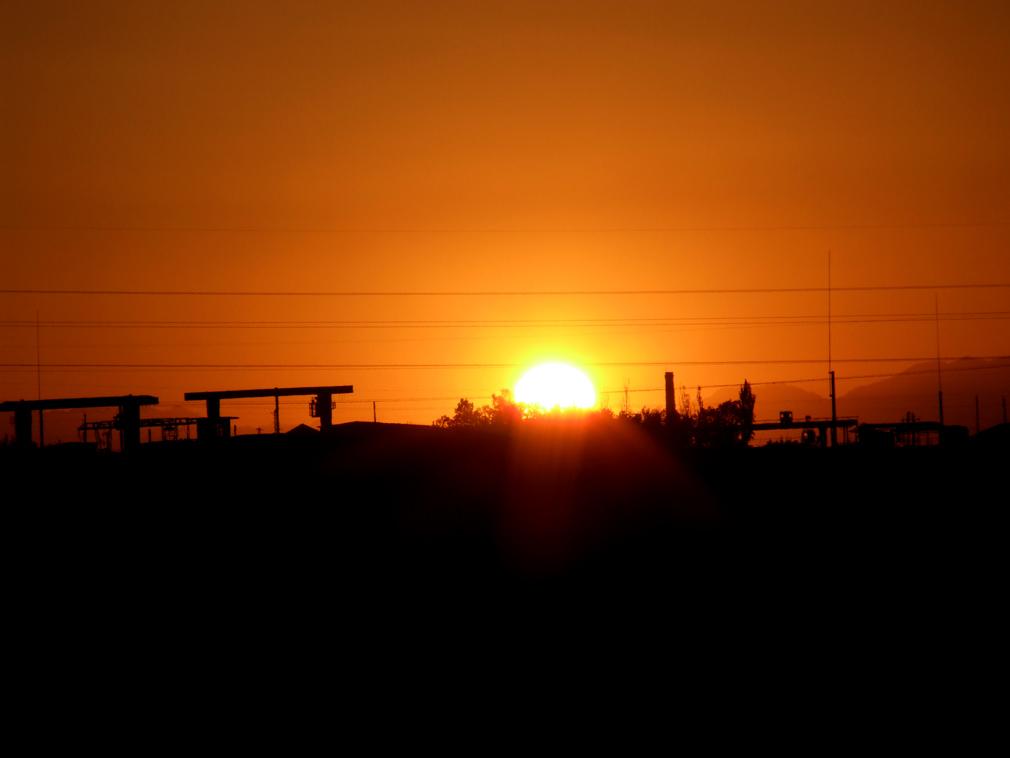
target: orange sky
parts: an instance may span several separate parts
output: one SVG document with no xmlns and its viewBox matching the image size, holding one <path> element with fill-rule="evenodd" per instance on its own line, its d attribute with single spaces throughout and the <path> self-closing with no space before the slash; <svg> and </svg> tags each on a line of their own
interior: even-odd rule
<svg viewBox="0 0 1010 758">
<path fill-rule="evenodd" d="M 0 12 L 0 290 L 0 400 L 37 397 L 36 362 L 36 331 L 14 322 L 116 321 L 116 326 L 41 328 L 42 394 L 48 398 L 145 392 L 178 403 L 185 391 L 353 383 L 355 395 L 339 399 L 335 422 L 370 418 L 377 399 L 380 420 L 429 423 L 462 397 L 483 398 L 515 383 L 526 365 L 561 359 L 583 366 L 600 390 L 661 388 L 664 369 L 689 386 L 821 377 L 828 371 L 825 293 L 638 295 L 253 297 L 17 294 L 8 290 L 337 292 L 615 291 L 824 287 L 830 249 L 835 287 L 1010 283 L 1010 10 L 1005 2 L 422 3 L 103 3 L 1 2 Z M 941 352 L 945 357 L 1009 355 L 1008 288 L 939 290 Z M 835 324 L 831 346 L 839 378 L 901 370 L 907 363 L 842 363 L 846 359 L 936 356 L 936 327 L 931 320 Z M 835 293 L 832 314 L 929 314 L 934 309 L 934 290 Z M 510 364 L 505 367 L 413 369 L 292 369 L 294 365 Z M 221 409 L 247 426 L 269 426 L 269 403 Z M 270 364 L 281 368 L 219 370 L 155 368 L 180 364 Z M 354 326 L 346 321 L 453 321 L 448 325 Z M 285 427 L 307 420 L 307 399 L 282 411 Z M 122 322 L 200 322 L 200 328 L 129 328 Z M 692 362 L 819 360 L 817 364 L 692 365 Z M 311 328 L 250 328 L 250 322 L 314 322 Z M 662 392 L 638 392 L 631 405 L 661 405 Z M 799 317 L 799 325 L 758 325 L 769 317 Z M 552 327 L 549 319 L 618 320 Z M 239 328 L 206 328 L 209 321 L 234 321 Z M 466 326 L 466 320 L 528 323 Z"/>
</svg>

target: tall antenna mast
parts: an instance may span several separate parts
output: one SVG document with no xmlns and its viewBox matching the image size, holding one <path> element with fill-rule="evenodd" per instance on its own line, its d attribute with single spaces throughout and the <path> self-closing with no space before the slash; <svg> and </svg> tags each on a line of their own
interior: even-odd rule
<svg viewBox="0 0 1010 758">
<path fill-rule="evenodd" d="M 36 328 L 37 344 L 37 371 L 38 393 L 38 399 L 41 400 L 41 380 L 40 357 L 40 330 L 39 311 L 36 312 L 36 322 L 37 330 Z"/>
<path fill-rule="evenodd" d="M 829 249 L 828 254 L 828 354 L 830 393 L 832 412 L 832 423 L 830 435 L 832 449 L 837 446 L 837 422 L 836 401 L 835 378 L 831 360 L 831 252 Z"/>
<path fill-rule="evenodd" d="M 935 324 L 937 355 L 938 387 L 939 413 L 939 421 L 942 427 L 944 423 L 943 405 L 942 382 L 941 364 L 940 353 L 939 326 L 938 297 L 937 293 L 934 293 L 935 309 Z"/>
<path fill-rule="evenodd" d="M 38 398 L 40 402 L 42 401 L 41 390 L 41 374 L 40 351 L 40 331 L 39 312 L 37 309 L 36 317 L 37 353 L 37 384 Z M 44 436 L 43 413 L 41 406 L 38 411 L 39 421 L 39 446 L 44 448 Z"/>
<path fill-rule="evenodd" d="M 828 308 L 828 368 L 830 373 L 832 368 L 831 351 L 831 252 L 829 249 L 828 254 Z"/>
</svg>

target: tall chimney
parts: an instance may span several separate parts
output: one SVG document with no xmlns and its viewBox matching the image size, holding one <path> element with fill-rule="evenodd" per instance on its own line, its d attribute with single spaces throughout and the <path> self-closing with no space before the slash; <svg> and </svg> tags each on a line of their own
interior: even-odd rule
<svg viewBox="0 0 1010 758">
<path fill-rule="evenodd" d="M 676 405 L 674 387 L 674 376 L 673 372 L 665 372 L 665 393 L 666 415 L 667 420 L 669 421 L 676 417 Z"/>
</svg>

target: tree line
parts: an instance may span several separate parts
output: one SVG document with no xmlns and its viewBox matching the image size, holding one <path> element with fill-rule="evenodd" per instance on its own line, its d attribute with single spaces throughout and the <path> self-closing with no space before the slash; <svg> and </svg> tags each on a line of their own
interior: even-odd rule
<svg viewBox="0 0 1010 758">
<path fill-rule="evenodd" d="M 753 436 L 754 410 L 756 398 L 749 383 L 745 380 L 739 391 L 738 399 L 724 402 L 716 406 L 706 406 L 699 391 L 695 409 L 686 393 L 682 393 L 677 409 L 670 414 L 664 409 L 643 407 L 639 412 L 620 411 L 616 414 L 609 409 L 586 410 L 578 409 L 545 409 L 540 406 L 514 401 L 511 390 L 503 389 L 500 395 L 493 395 L 491 404 L 478 407 L 467 399 L 461 398 L 452 416 L 444 415 L 434 421 L 433 426 L 443 428 L 506 428 L 522 423 L 534 423 L 550 421 L 594 420 L 635 425 L 656 436 L 664 436 L 673 444 L 710 448 L 746 447 Z"/>
</svg>

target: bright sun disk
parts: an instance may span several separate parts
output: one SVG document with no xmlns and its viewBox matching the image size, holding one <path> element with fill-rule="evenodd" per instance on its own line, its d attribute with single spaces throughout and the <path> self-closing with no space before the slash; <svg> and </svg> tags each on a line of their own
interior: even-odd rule
<svg viewBox="0 0 1010 758">
<path fill-rule="evenodd" d="M 515 387 L 514 397 L 517 402 L 539 405 L 548 410 L 557 406 L 564 408 L 576 407 L 581 408 L 592 408 L 596 401 L 596 395 L 592 384 L 585 374 L 573 367 L 562 363 L 550 363 L 533 368 L 523 375 Z"/>
</svg>

